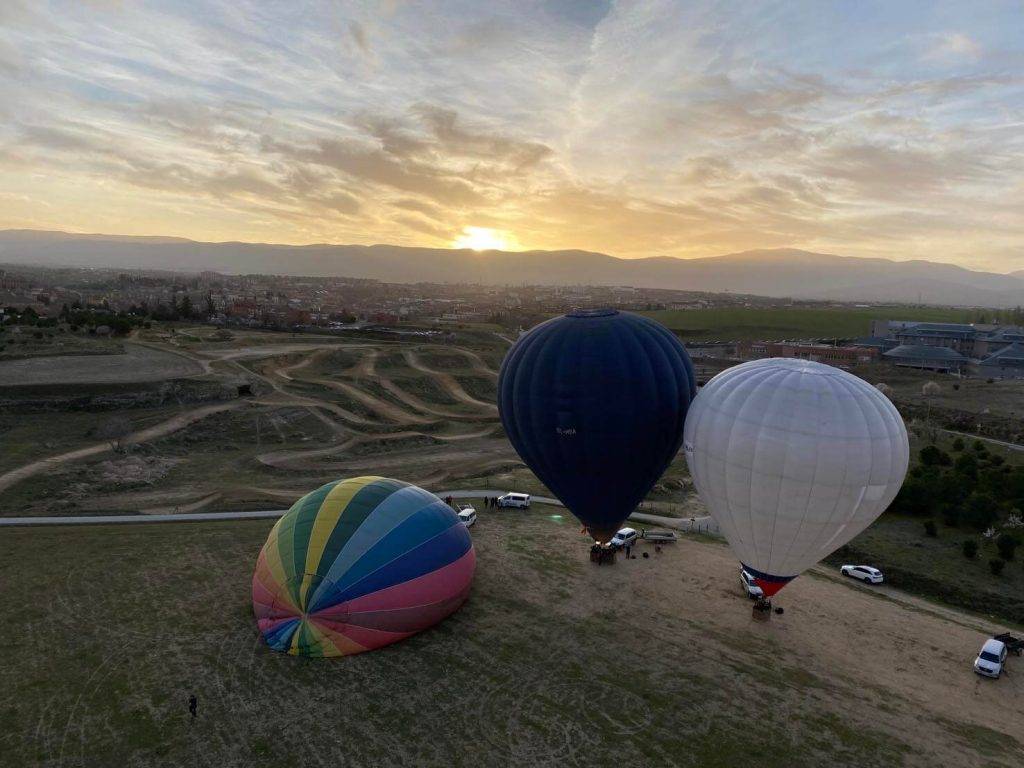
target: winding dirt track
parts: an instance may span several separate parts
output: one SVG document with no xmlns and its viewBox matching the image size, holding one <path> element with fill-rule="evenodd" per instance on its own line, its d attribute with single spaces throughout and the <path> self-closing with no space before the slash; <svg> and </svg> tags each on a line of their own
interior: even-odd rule
<svg viewBox="0 0 1024 768">
<path fill-rule="evenodd" d="M 235 401 L 228 403 L 201 407 L 177 415 L 161 423 L 130 434 L 121 441 L 124 445 L 132 445 L 146 442 L 171 434 L 211 415 L 240 408 L 246 403 Z M 109 442 L 101 442 L 90 446 L 32 462 L 0 476 L 0 492 L 21 481 L 42 472 L 55 469 L 63 464 L 111 451 Z"/>
<path fill-rule="evenodd" d="M 432 369 L 425 365 L 412 350 L 403 350 L 403 355 L 410 367 L 435 379 L 453 397 L 461 402 L 478 407 L 484 410 L 497 414 L 497 406 L 481 401 L 469 395 L 455 378 L 449 374 Z M 489 374 L 496 376 L 490 369 L 486 369 Z M 477 359 L 482 365 L 484 361 Z"/>
</svg>

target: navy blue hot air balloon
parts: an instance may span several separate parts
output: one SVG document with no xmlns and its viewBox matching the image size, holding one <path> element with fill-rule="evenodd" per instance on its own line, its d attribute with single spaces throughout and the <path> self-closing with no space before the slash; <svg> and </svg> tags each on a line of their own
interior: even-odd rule
<svg viewBox="0 0 1024 768">
<path fill-rule="evenodd" d="M 504 359 L 498 380 L 498 403 L 502 422 L 510 440 L 524 462 L 585 526 L 597 541 L 607 543 L 664 472 L 680 448 L 687 409 L 696 392 L 693 367 L 682 344 L 666 327 L 639 315 L 608 309 L 574 311 L 533 328 L 516 342 Z"/>
</svg>

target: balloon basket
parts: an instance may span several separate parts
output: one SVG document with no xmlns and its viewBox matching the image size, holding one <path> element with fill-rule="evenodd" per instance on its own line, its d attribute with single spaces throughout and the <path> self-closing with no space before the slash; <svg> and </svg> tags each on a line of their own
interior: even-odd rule
<svg viewBox="0 0 1024 768">
<path fill-rule="evenodd" d="M 616 549 L 608 547 L 602 547 L 596 544 L 591 547 L 590 554 L 590 561 L 598 565 L 614 565 L 616 557 Z"/>
<path fill-rule="evenodd" d="M 757 621 L 768 621 L 771 619 L 772 611 L 772 605 L 769 599 L 763 598 L 756 600 L 752 608 L 752 618 Z"/>
</svg>

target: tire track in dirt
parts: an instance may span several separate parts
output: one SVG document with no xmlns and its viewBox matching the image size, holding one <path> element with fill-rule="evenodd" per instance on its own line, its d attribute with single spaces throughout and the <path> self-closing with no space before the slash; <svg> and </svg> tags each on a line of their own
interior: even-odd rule
<svg viewBox="0 0 1024 768">
<path fill-rule="evenodd" d="M 353 385 L 346 382 L 327 379 L 310 379 L 311 382 L 341 391 L 383 417 L 397 424 L 428 424 L 435 423 L 437 419 L 429 418 L 405 410 L 394 404 L 381 399 Z"/>
<path fill-rule="evenodd" d="M 150 441 L 169 435 L 209 416 L 240 408 L 247 403 L 235 401 L 228 403 L 201 407 L 182 413 L 151 427 L 131 433 L 120 442 L 125 445 L 133 445 Z M 102 442 L 90 446 L 32 462 L 16 469 L 0 475 L 0 491 L 6 490 L 15 484 L 42 472 L 51 471 L 66 463 L 102 454 L 111 450 L 109 442 Z"/>
<path fill-rule="evenodd" d="M 410 367 L 433 378 L 455 399 L 466 404 L 497 414 L 497 409 L 496 405 L 478 400 L 467 393 L 461 385 L 452 375 L 429 368 L 421 361 L 413 350 L 403 350 L 403 355 Z"/>
</svg>

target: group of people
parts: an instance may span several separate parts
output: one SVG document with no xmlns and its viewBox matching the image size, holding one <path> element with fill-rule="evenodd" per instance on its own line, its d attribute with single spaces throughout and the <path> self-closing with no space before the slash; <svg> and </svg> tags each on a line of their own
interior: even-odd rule
<svg viewBox="0 0 1024 768">
<path fill-rule="evenodd" d="M 498 508 L 498 497 L 494 496 L 485 496 L 483 499 L 483 506 L 486 508 Z M 447 495 L 444 500 L 449 507 L 455 508 L 455 501 L 453 496 Z"/>
</svg>

